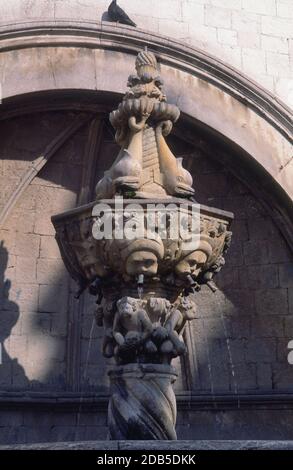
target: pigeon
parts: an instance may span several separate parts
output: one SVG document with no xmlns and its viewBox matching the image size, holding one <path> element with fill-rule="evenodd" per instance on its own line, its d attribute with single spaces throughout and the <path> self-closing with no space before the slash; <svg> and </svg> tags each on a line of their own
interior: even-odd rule
<svg viewBox="0 0 293 470">
<path fill-rule="evenodd" d="M 108 14 L 110 19 L 113 21 L 132 26 L 136 27 L 136 25 L 128 16 L 124 11 L 124 10 L 117 5 L 117 0 L 113 0 L 110 5 L 108 9 Z"/>
</svg>

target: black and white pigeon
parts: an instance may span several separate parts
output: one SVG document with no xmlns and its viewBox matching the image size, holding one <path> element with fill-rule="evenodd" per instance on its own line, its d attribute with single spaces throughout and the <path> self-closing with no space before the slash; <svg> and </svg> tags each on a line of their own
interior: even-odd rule
<svg viewBox="0 0 293 470">
<path fill-rule="evenodd" d="M 110 5 L 108 9 L 108 13 L 109 17 L 112 21 L 136 27 L 136 25 L 129 17 L 124 11 L 122 8 L 117 5 L 117 0 L 113 0 Z"/>
</svg>

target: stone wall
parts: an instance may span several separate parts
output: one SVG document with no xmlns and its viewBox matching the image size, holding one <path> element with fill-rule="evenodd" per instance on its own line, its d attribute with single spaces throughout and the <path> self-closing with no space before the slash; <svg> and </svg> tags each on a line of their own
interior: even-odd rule
<svg viewBox="0 0 293 470">
<path fill-rule="evenodd" d="M 177 430 L 179 439 L 257 438 L 290 438 L 292 434 L 292 417 L 287 397 L 293 390 L 293 367 L 287 363 L 288 342 L 292 337 L 293 302 L 291 296 L 293 283 L 292 258 L 287 245 L 265 206 L 265 201 L 258 200 L 247 186 L 234 176 L 221 161 L 224 149 L 199 134 L 194 146 L 173 135 L 169 140 L 176 155 L 184 157 L 185 165 L 193 173 L 196 196 L 199 202 L 234 212 L 233 239 L 226 265 L 216 280 L 219 290 L 214 294 L 205 286 L 197 297 L 198 315 L 190 327 L 192 351 L 177 367 L 182 369 L 176 387 L 179 411 Z M 3 363 L 0 367 L 0 443 L 106 439 L 107 435 L 106 419 L 107 391 L 106 362 L 100 351 L 101 330 L 93 322 L 94 301 L 85 295 L 78 303 L 74 298 L 75 288 L 69 280 L 54 239 L 50 215 L 76 206 L 79 197 L 90 126 L 86 124 L 61 147 L 27 188 L 1 230 L 1 311 L 1 335 Z M 63 128 L 73 122 L 76 112 L 44 112 L 6 120 L 0 123 L 1 199 L 2 205 L 30 164 Z M 112 161 L 118 151 L 109 125 L 105 120 L 104 137 L 96 157 L 98 175 Z M 253 177 L 247 169 L 249 181 Z"/>
<path fill-rule="evenodd" d="M 293 339 L 293 282 L 292 255 L 278 226 L 279 219 L 271 208 L 272 199 L 266 199 L 264 178 L 255 178 L 256 165 L 248 164 L 245 176 L 242 170 L 233 174 L 226 156 L 230 152 L 230 161 L 242 160 L 235 149 L 224 147 L 203 132 L 191 129 L 195 144 L 187 144 L 183 138 L 172 136 L 169 141 L 177 156 L 184 156 L 186 165 L 194 176 L 196 195 L 199 202 L 234 212 L 233 239 L 226 265 L 216 280 L 219 290 L 213 295 L 206 286 L 197 297 L 198 316 L 190 328 L 191 349 L 189 355 L 175 366 L 182 370 L 176 385 L 179 412 L 177 429 L 179 439 L 260 439 L 293 438 L 292 406 L 293 368 L 287 361 L 289 339 Z M 67 275 L 55 241 L 50 215 L 75 207 L 80 201 L 82 181 L 85 173 L 87 155 L 91 150 L 92 129 L 88 121 L 69 138 L 27 187 L 0 230 L 0 335 L 3 362 L 0 366 L 0 443 L 106 439 L 107 435 L 106 416 L 108 386 L 105 361 L 100 352 L 101 332 L 93 321 L 94 300 L 85 294 L 78 303 L 74 298 L 76 288 Z M 292 105 L 293 87 L 292 83 L 293 25 L 291 0 L 147 0 L 143 1 L 121 0 L 120 4 L 137 23 L 138 27 L 173 38 L 202 49 L 242 71 Z M 58 135 L 74 122 L 79 111 L 62 111 L 24 114 L 0 120 L 0 210 L 35 159 L 41 157 Z M 105 12 L 111 0 L 0 0 L 0 25 L 15 21 L 63 18 L 75 20 L 106 20 Z M 107 168 L 117 152 L 112 131 L 105 117 L 102 143 L 93 156 L 96 167 L 95 180 Z M 44 78 L 63 83 L 50 60 L 51 54 L 40 66 L 40 58 L 47 48 L 24 49 L 29 57 L 33 55 L 38 66 L 29 76 L 32 92 Z M 282 160 L 277 152 L 267 153 L 262 143 L 253 144 L 265 158 L 269 169 L 275 156 L 278 174 L 289 167 L 289 142 Z M 67 75 L 74 75 L 75 88 L 87 88 L 87 76 L 80 82 L 80 63 Z M 243 107 L 246 116 L 239 128 L 251 127 L 259 134 L 259 121 L 248 119 L 249 108 Z M 232 120 L 236 102 L 225 97 L 220 102 L 230 106 Z M 121 53 L 122 74 L 128 75 L 131 57 L 125 63 Z M 13 68 L 4 56 L 5 76 L 13 75 Z M 204 89 L 212 86 L 202 80 L 199 91 L 206 106 Z M 272 149 L 275 142 L 275 134 L 267 133 L 267 138 Z M 167 75 L 179 72 L 163 65 Z M 124 91 L 125 81 L 118 77 L 120 91 Z M 196 93 L 189 102 L 200 104 Z M 16 59 L 17 52 L 9 51 L 10 60 Z M 278 180 L 284 187 L 291 180 Z M 175 102 L 178 94 L 168 93 Z M 228 132 L 231 122 L 224 119 Z M 213 117 L 211 106 L 207 117 Z M 177 100 L 187 99 L 183 93 Z"/>
<path fill-rule="evenodd" d="M 232 65 L 273 92 L 289 105 L 293 107 L 293 17 L 291 0 L 160 0 L 146 0 L 138 2 L 134 0 L 120 0 L 120 4 L 137 24 L 139 28 L 171 37 L 192 45 L 210 53 L 227 63 Z M 0 25 L 13 21 L 62 18 L 78 20 L 107 20 L 106 11 L 111 0 L 33 0 L 0 0 Z"/>
</svg>

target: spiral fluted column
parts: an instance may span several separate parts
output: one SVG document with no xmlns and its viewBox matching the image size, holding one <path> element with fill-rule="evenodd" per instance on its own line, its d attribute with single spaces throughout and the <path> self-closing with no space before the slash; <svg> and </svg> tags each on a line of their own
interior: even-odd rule
<svg viewBox="0 0 293 470">
<path fill-rule="evenodd" d="M 177 375 L 175 370 L 172 366 L 159 364 L 130 364 L 126 366 L 117 366 L 110 369 L 109 373 L 112 391 L 108 411 L 108 422 L 111 440 L 172 440 L 176 439 L 175 425 L 176 421 L 176 400 L 172 385 L 176 379 Z"/>
</svg>

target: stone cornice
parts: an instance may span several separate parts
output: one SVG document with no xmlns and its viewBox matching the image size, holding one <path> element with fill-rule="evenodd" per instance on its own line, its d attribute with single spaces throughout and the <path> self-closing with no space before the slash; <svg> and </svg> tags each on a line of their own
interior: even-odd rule
<svg viewBox="0 0 293 470">
<path fill-rule="evenodd" d="M 190 392 L 181 392 L 176 394 L 178 409 L 188 411 L 212 410 L 217 411 L 243 409 L 253 409 L 257 410 L 266 409 L 293 409 L 293 394 L 289 392 L 285 393 L 272 393 L 268 391 L 263 393 L 236 394 L 232 393 L 222 394 L 197 394 Z M 11 409 L 20 408 L 28 410 L 33 408 L 46 409 L 55 409 L 77 411 L 81 409 L 98 410 L 106 412 L 108 404 L 109 396 L 106 392 L 99 395 L 97 393 L 65 392 L 30 392 L 0 391 L 0 409 Z"/>
<path fill-rule="evenodd" d="M 160 62 L 190 73 L 220 88 L 252 109 L 265 119 L 288 139 L 292 139 L 292 113 L 288 107 L 273 95 L 241 72 L 204 51 L 165 37 L 138 29 L 104 22 L 78 21 L 63 19 L 49 21 L 40 19 L 24 22 L 0 23 L 0 52 L 25 48 L 40 47 L 81 47 L 117 50 L 127 53 L 134 54 L 145 46 L 155 53 Z"/>
</svg>

